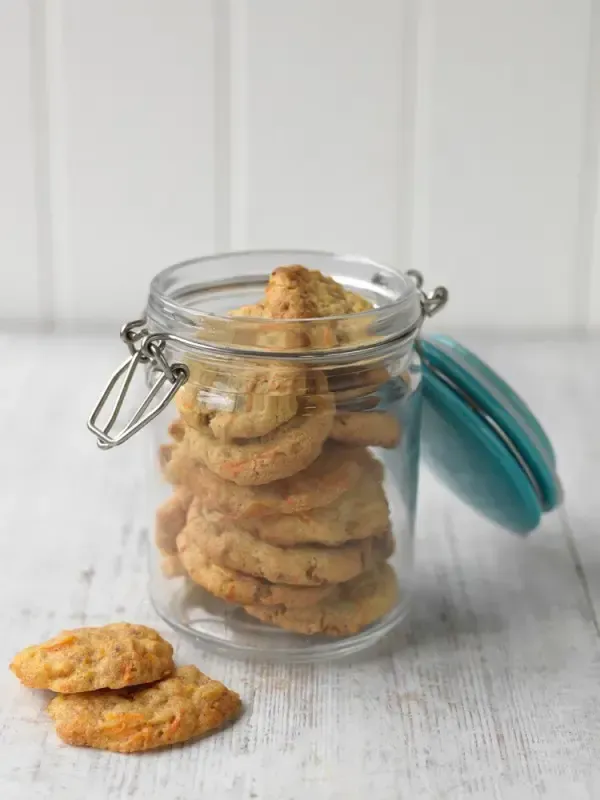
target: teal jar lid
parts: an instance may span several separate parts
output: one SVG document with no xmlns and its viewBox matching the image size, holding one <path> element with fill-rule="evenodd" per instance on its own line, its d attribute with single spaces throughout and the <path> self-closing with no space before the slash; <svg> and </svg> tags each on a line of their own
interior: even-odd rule
<svg viewBox="0 0 600 800">
<path fill-rule="evenodd" d="M 523 535 L 528 534 L 538 526 L 543 513 L 553 510 L 562 501 L 562 491 L 556 470 L 556 457 L 549 438 L 529 407 L 506 382 L 472 352 L 448 336 L 430 335 L 420 339 L 419 348 L 423 363 L 423 419 L 421 444 L 424 461 L 445 484 L 466 503 L 507 530 Z"/>
</svg>

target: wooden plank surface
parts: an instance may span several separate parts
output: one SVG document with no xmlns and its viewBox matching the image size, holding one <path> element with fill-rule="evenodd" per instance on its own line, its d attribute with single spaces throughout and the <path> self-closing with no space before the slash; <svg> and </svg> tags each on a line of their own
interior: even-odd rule
<svg viewBox="0 0 600 800">
<path fill-rule="evenodd" d="M 291 667 L 238 662 L 200 652 L 173 634 L 180 659 L 194 662 L 242 693 L 247 711 L 232 728 L 192 745 L 137 757 L 74 749 L 59 744 L 44 713 L 45 697 L 23 689 L 6 669 L 0 670 L 0 797 L 4 800 L 98 800 L 132 798 L 239 800 L 413 800 L 421 798 L 561 798 L 593 800 L 600 796 L 600 636 L 600 540 L 598 536 L 600 435 L 596 420 L 600 381 L 600 341 L 499 341 L 476 337 L 467 340 L 517 385 L 538 412 L 556 444 L 567 504 L 527 541 L 516 539 L 482 522 L 423 473 L 419 510 L 417 588 L 412 621 L 373 652 L 350 662 Z M 0 541 L 4 566 L 0 583 L 0 662 L 6 664 L 17 650 L 66 626 L 124 619 L 158 623 L 146 598 L 145 533 L 138 512 L 145 466 L 143 441 L 135 441 L 109 454 L 98 452 L 84 422 L 104 378 L 122 356 L 119 344 L 105 339 L 5 337 L 0 342 L 10 358 L 0 398 L 1 462 Z"/>
</svg>

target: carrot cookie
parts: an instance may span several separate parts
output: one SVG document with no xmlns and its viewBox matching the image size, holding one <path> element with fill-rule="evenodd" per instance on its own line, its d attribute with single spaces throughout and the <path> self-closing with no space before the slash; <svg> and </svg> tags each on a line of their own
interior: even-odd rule
<svg viewBox="0 0 600 800">
<path fill-rule="evenodd" d="M 178 554 L 171 555 L 166 555 L 162 557 L 160 564 L 161 571 L 165 578 L 169 579 L 186 576 L 186 572 L 184 567 L 182 564 Z"/>
<path fill-rule="evenodd" d="M 372 304 L 360 296 L 346 289 L 332 278 L 324 275 L 317 270 L 311 270 L 301 265 L 289 265 L 276 268 L 271 274 L 265 290 L 265 297 L 253 305 L 244 306 L 231 312 L 233 316 L 250 316 L 277 319 L 312 319 L 353 314 L 372 309 Z"/>
<path fill-rule="evenodd" d="M 398 596 L 398 588 L 396 576 L 392 568 L 387 564 L 383 564 L 340 586 L 337 594 L 313 606 L 302 608 L 289 608 L 284 605 L 271 607 L 256 605 L 245 607 L 246 613 L 264 622 L 270 623 L 283 629 L 307 635 L 322 634 L 333 636 L 344 636 L 354 634 L 381 618 L 393 608 Z"/>
<path fill-rule="evenodd" d="M 169 424 L 168 429 L 169 436 L 176 442 L 181 442 L 183 439 L 185 434 L 186 426 L 185 422 L 181 418 L 177 418 Z"/>
<path fill-rule="evenodd" d="M 323 275 L 317 270 L 310 270 L 300 265 L 291 265 L 277 268 L 272 273 L 266 288 L 264 306 L 272 317 L 286 319 L 296 319 L 319 318 L 354 314 L 371 309 L 373 305 L 360 296 L 346 289 L 332 278 Z"/>
<path fill-rule="evenodd" d="M 344 493 L 339 499 L 327 506 L 295 515 L 280 514 L 232 521 L 219 512 L 204 510 L 203 497 L 196 497 L 190 507 L 188 518 L 190 520 L 199 513 L 203 513 L 221 527 L 228 524 L 241 529 L 266 542 L 283 547 L 289 547 L 302 544 L 319 544 L 336 547 L 351 541 L 383 535 L 390 527 L 388 503 L 381 483 L 374 475 L 365 473 L 352 492 Z"/>
<path fill-rule="evenodd" d="M 188 427 L 181 445 L 185 452 L 224 479 L 243 486 L 263 485 L 292 475 L 305 469 L 319 456 L 324 442 L 331 430 L 335 408 L 329 396 L 314 397 L 301 413 L 266 436 L 244 441 L 224 442 L 217 440 L 209 429 L 199 430 Z"/>
<path fill-rule="evenodd" d="M 353 542 L 334 548 L 314 546 L 301 546 L 289 548 L 282 548 L 254 538 L 251 534 L 230 525 L 218 526 L 205 515 L 200 513 L 191 520 L 184 530 L 187 539 L 194 541 L 210 562 L 275 583 L 282 583 L 300 586 L 319 586 L 325 583 L 337 583 L 349 580 L 372 566 L 381 556 L 382 551 L 389 544 L 374 538 Z"/>
<path fill-rule="evenodd" d="M 363 339 L 365 335 L 365 325 L 354 321 L 351 316 L 369 310 L 373 307 L 371 303 L 357 294 L 346 289 L 332 278 L 325 276 L 316 270 L 310 270 L 300 265 L 290 265 L 277 268 L 272 273 L 267 284 L 264 297 L 257 303 L 232 311 L 233 316 L 259 317 L 265 319 L 304 320 L 317 320 L 308 328 L 304 323 L 295 326 L 291 323 L 279 329 L 265 325 L 265 332 L 260 345 L 274 349 L 328 348 L 341 342 Z M 347 317 L 343 320 L 328 320 L 329 317 Z"/>
<path fill-rule="evenodd" d="M 370 411 L 368 412 L 338 412 L 335 417 L 330 434 L 330 438 L 345 444 L 357 446 L 372 446 L 388 448 L 395 448 L 400 440 L 401 431 L 399 423 L 395 417 L 387 412 Z"/>
<path fill-rule="evenodd" d="M 326 372 L 330 390 L 334 396 L 337 407 L 360 401 L 367 405 L 375 407 L 380 400 L 375 394 L 379 388 L 390 380 L 390 374 L 384 366 L 374 366 L 356 365 L 356 366 L 333 369 Z"/>
<path fill-rule="evenodd" d="M 277 481 L 264 486 L 249 487 L 241 486 L 225 481 L 206 468 L 196 463 L 178 447 L 174 450 L 164 468 L 165 476 L 171 483 L 185 485 L 194 495 L 201 496 L 203 508 L 218 511 L 233 519 L 264 517 L 271 514 L 297 514 L 329 505 L 355 486 L 361 477 L 368 454 L 333 442 L 326 442 L 319 458 L 308 468 L 287 479 Z"/>
<path fill-rule="evenodd" d="M 186 574 L 180 562 L 175 541 L 177 536 L 185 526 L 188 512 L 192 499 L 191 493 L 183 487 L 176 487 L 173 495 L 169 498 L 157 509 L 155 527 L 155 542 L 162 557 L 161 562 L 161 570 L 164 576 L 168 578 L 180 577 Z"/>
<path fill-rule="evenodd" d="M 174 667 L 172 658 L 173 648 L 155 630 L 144 626 L 125 623 L 116 623 L 98 627 L 90 627 L 64 631 L 57 636 L 41 644 L 28 647 L 16 655 L 10 667 L 22 683 L 29 688 L 46 689 L 63 693 L 77 693 L 106 688 L 115 689 L 155 681 L 171 673 Z"/>
<path fill-rule="evenodd" d="M 176 395 L 176 405 L 184 421 L 192 427 L 203 430 L 208 426 L 215 437 L 220 440 L 247 439 L 265 436 L 293 418 L 298 413 L 298 399 L 307 393 L 306 373 L 296 368 L 280 366 L 267 368 L 257 365 L 253 373 L 245 364 L 242 378 L 235 372 L 234 364 L 230 364 L 227 373 L 218 376 L 207 368 L 192 369 L 189 380 Z"/>
<path fill-rule="evenodd" d="M 245 605 L 266 605 L 283 604 L 291 608 L 315 604 L 333 592 L 333 586 L 323 586 L 311 587 L 274 584 L 262 579 L 247 575 L 221 566 L 207 559 L 200 542 L 184 530 L 177 538 L 180 558 L 190 578 L 212 594 L 227 601 Z"/>
<path fill-rule="evenodd" d="M 56 697 L 49 703 L 48 712 L 55 723 L 58 736 L 67 744 L 125 753 L 138 752 L 186 741 L 218 728 L 238 714 L 242 705 L 239 696 L 220 683 L 203 674 L 194 666 L 179 667 L 172 676 L 150 686 L 124 691 L 107 691 Z"/>
<path fill-rule="evenodd" d="M 173 495 L 164 502 L 156 511 L 155 532 L 155 541 L 158 548 L 164 556 L 172 555 L 177 553 L 175 541 L 177 535 L 185 525 L 190 504 L 192 500 L 192 494 L 183 487 L 176 487 Z"/>
</svg>

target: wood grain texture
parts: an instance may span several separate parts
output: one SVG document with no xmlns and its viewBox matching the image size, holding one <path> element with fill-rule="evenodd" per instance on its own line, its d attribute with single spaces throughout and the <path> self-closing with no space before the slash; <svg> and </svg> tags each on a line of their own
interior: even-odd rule
<svg viewBox="0 0 600 800">
<path fill-rule="evenodd" d="M 424 474 L 420 497 L 415 609 L 409 624 L 373 652 L 351 662 L 292 667 L 237 662 L 200 652 L 158 623 L 177 645 L 178 655 L 240 691 L 248 710 L 231 729 L 189 746 L 132 758 L 60 745 L 44 712 L 45 696 L 21 688 L 7 669 L 0 670 L 0 797 L 4 800 L 96 800 L 156 797 L 172 800 L 209 797 L 215 800 L 418 800 L 422 798 L 538 798 L 592 800 L 600 796 L 600 635 L 600 561 L 598 472 L 600 435 L 596 422 L 600 380 L 600 341 L 500 341 L 473 336 L 466 340 L 521 389 L 553 437 L 567 497 L 566 506 L 526 542 L 507 535 L 477 518 Z M 11 377 L 0 394 L 0 481 L 0 540 L 3 568 L 0 584 L 0 661 L 6 665 L 17 650 L 64 627 L 123 619 L 158 624 L 146 595 L 145 531 L 138 509 L 145 466 L 144 443 L 140 439 L 110 453 L 98 452 L 84 422 L 105 376 L 123 356 L 119 344 L 105 339 L 1 338 Z"/>
</svg>

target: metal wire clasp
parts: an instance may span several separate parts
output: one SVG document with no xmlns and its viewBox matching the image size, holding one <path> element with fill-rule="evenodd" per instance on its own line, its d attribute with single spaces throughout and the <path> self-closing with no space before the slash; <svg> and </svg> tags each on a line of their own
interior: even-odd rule
<svg viewBox="0 0 600 800">
<path fill-rule="evenodd" d="M 185 383 L 190 375 L 186 365 L 179 363 L 169 364 L 165 358 L 164 351 L 167 340 L 155 334 L 149 335 L 144 318 L 124 324 L 119 335 L 130 351 L 130 357 L 113 373 L 87 422 L 88 429 L 96 436 L 98 446 L 104 449 L 109 449 L 125 442 L 163 411 L 176 393 Z M 120 412 L 137 367 L 141 364 L 150 364 L 153 372 L 159 374 L 148 393 L 127 424 L 117 434 L 111 434 Z M 98 418 L 115 390 L 117 394 L 113 406 L 107 421 L 102 425 L 98 425 Z M 148 410 L 152 402 L 167 381 L 172 384 L 167 393 L 154 407 Z"/>
<path fill-rule="evenodd" d="M 428 294 L 423 289 L 423 276 L 418 270 L 408 270 L 406 274 L 414 280 L 418 290 L 420 291 L 421 299 L 421 304 L 424 316 L 431 317 L 438 313 L 444 307 L 448 301 L 449 293 L 446 287 L 440 286 L 435 288 L 434 291 Z"/>
</svg>

